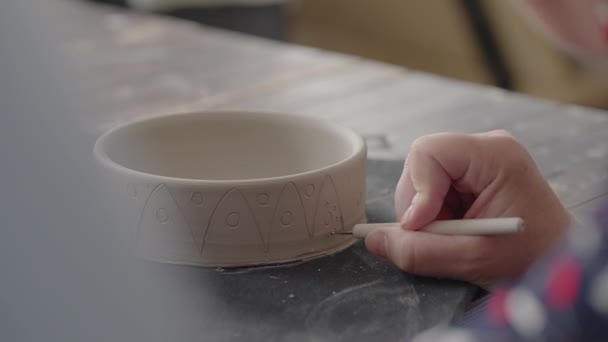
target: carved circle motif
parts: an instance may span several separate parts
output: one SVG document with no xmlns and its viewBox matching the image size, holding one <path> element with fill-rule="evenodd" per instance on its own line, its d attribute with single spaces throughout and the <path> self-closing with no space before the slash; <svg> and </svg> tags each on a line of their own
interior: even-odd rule
<svg viewBox="0 0 608 342">
<path fill-rule="evenodd" d="M 288 211 L 284 212 L 280 219 L 281 225 L 285 227 L 289 226 L 292 223 L 293 219 L 293 214 L 291 211 Z"/>
<path fill-rule="evenodd" d="M 321 220 L 321 224 L 326 228 L 339 223 L 342 218 L 339 204 L 322 198 L 318 198 L 319 204 L 323 203 L 317 214 Z M 237 209 L 224 214 L 225 229 L 235 230 L 240 227 L 240 213 Z M 293 226 L 296 219 L 294 212 L 289 210 L 285 210 L 280 214 L 277 224 L 282 228 L 290 230 Z M 172 220 L 169 211 L 166 207 L 156 208 L 155 215 L 155 220 L 161 224 L 168 224 Z M 199 206 L 207 204 L 207 199 L 203 193 L 199 191 L 190 192 L 189 204 Z M 292 183 L 287 183 L 292 185 L 298 193 L 300 200 L 302 197 L 302 189 L 304 196 L 310 198 L 318 190 L 314 184 L 308 184 L 303 188 L 298 188 Z M 266 192 L 259 192 L 255 198 L 255 202 L 260 206 L 270 206 L 270 195 Z M 135 185 L 128 182 L 126 189 L 128 194 L 131 195 L 140 188 Z M 356 201 L 358 206 L 362 204 L 363 193 L 359 192 Z M 221 202 L 214 208 L 217 209 L 221 204 Z M 265 246 L 265 251 L 268 252 L 268 246 Z M 154 190 L 149 198 L 156 192 Z M 231 190 L 224 194 L 225 197 Z M 170 213 L 179 215 L 179 211 L 176 213 Z M 337 227 L 332 227 L 333 231 Z"/>
<path fill-rule="evenodd" d="M 270 196 L 266 193 L 261 193 L 257 195 L 257 201 L 260 206 L 267 206 L 269 203 Z"/>
<path fill-rule="evenodd" d="M 308 184 L 305 189 L 305 195 L 310 198 L 313 194 L 315 190 L 315 185 L 313 184 Z"/>
<path fill-rule="evenodd" d="M 238 226 L 240 222 L 240 217 L 239 213 L 235 212 L 231 212 L 226 218 L 226 224 L 233 229 L 238 227 Z"/>
<path fill-rule="evenodd" d="M 169 216 L 165 208 L 158 208 L 156 212 L 156 217 L 160 224 L 166 224 L 169 220 Z"/>
</svg>

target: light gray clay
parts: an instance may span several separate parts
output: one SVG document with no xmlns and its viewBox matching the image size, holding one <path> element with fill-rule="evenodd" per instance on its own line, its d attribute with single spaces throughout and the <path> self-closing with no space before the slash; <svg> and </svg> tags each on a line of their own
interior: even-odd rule
<svg viewBox="0 0 608 342">
<path fill-rule="evenodd" d="M 132 244 L 134 252 L 141 257 L 164 262 L 219 267 L 232 267 L 290 262 L 330 254 L 350 246 L 355 240 L 352 236 L 332 234 L 350 230 L 355 224 L 365 222 L 365 187 L 366 149 L 362 138 L 349 130 L 319 119 L 281 114 L 238 112 L 209 112 L 163 116 L 133 122 L 116 128 L 101 136 L 95 146 L 94 154 L 104 171 L 124 219 L 121 229 Z"/>
</svg>

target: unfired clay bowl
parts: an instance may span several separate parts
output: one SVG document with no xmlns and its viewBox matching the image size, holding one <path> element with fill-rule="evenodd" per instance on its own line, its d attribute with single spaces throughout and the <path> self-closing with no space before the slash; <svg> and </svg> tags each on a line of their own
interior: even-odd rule
<svg viewBox="0 0 608 342">
<path fill-rule="evenodd" d="M 219 267 L 231 267 L 281 263 L 306 259 L 333 253 L 349 246 L 354 242 L 353 237 L 331 233 L 351 229 L 353 225 L 365 221 L 365 187 L 366 147 L 361 137 L 348 130 L 319 119 L 279 114 L 240 112 L 207 112 L 156 117 L 130 123 L 109 131 L 98 139 L 93 152 L 110 180 L 113 197 L 125 219 L 123 229 L 132 243 L 133 249 L 138 256 L 164 262 Z"/>
</svg>

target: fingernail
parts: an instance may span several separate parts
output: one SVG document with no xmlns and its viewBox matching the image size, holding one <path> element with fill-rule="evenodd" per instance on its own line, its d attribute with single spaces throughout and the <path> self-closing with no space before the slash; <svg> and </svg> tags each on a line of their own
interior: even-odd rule
<svg viewBox="0 0 608 342">
<path fill-rule="evenodd" d="M 367 236 L 367 241 L 368 250 L 372 253 L 378 256 L 383 258 L 387 258 L 388 240 L 386 234 L 383 232 L 374 232 Z"/>
<path fill-rule="evenodd" d="M 401 226 L 403 227 L 407 227 L 411 221 L 414 215 L 414 213 L 416 209 L 418 194 L 416 194 L 412 200 L 411 204 L 405 212 L 400 221 Z"/>
<path fill-rule="evenodd" d="M 401 226 L 405 228 L 407 228 L 414 217 L 417 209 L 418 208 L 421 197 L 420 193 L 416 193 L 413 197 L 410 205 L 406 211 L 405 212 L 400 221 Z"/>
</svg>

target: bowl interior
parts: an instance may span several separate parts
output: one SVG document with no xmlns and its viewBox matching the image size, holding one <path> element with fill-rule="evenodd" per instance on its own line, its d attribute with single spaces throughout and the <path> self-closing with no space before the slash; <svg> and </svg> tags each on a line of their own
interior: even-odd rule
<svg viewBox="0 0 608 342">
<path fill-rule="evenodd" d="M 113 131 L 102 140 L 101 151 L 108 159 L 126 168 L 145 173 L 176 178 L 207 180 L 245 180 L 292 175 L 321 169 L 340 162 L 352 156 L 359 148 L 357 137 L 348 131 L 327 124 L 323 121 L 286 115 L 245 113 L 215 113 L 211 114 L 198 114 L 176 115 L 150 119 L 127 125 Z"/>
</svg>

